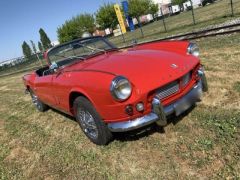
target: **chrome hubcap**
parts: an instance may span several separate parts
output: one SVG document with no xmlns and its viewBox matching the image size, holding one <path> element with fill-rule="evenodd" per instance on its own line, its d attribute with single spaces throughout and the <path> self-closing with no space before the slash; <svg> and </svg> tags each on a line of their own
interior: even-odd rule
<svg viewBox="0 0 240 180">
<path fill-rule="evenodd" d="M 34 104 L 38 109 L 39 107 L 40 106 L 38 102 L 38 98 L 35 94 L 31 94 L 33 104 Z"/>
<path fill-rule="evenodd" d="M 96 124 L 93 117 L 88 111 L 80 110 L 79 112 L 79 116 L 80 122 L 85 133 L 92 138 L 95 139 L 98 137 L 98 132 Z"/>
<path fill-rule="evenodd" d="M 32 94 L 32 100 L 33 104 L 37 106 L 38 104 L 38 99 L 36 95 L 34 94 Z"/>
</svg>

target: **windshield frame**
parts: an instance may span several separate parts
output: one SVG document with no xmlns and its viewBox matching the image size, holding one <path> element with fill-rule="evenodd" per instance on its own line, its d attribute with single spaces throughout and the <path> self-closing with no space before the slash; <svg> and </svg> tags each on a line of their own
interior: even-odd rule
<svg viewBox="0 0 240 180">
<path fill-rule="evenodd" d="M 87 41 L 88 40 L 94 40 L 94 38 L 97 42 L 99 40 L 105 42 L 103 43 L 107 43 L 105 44 L 110 47 L 109 49 L 105 50 L 104 49 L 101 51 L 97 51 L 94 53 L 87 56 L 84 56 L 84 60 L 86 60 L 92 57 L 96 56 L 105 52 L 105 53 L 109 51 L 116 50 L 118 50 L 119 49 L 105 38 L 101 36 L 92 36 L 94 37 L 81 38 L 71 41 L 61 44 L 49 49 L 46 53 L 47 56 L 46 57 L 48 65 L 51 66 L 54 61 L 51 61 L 49 57 L 49 56 L 53 55 L 50 53 L 56 53 L 54 52 L 55 50 L 68 45 L 72 44 L 77 43 L 81 44 L 81 42 L 83 43 Z M 71 64 L 73 63 L 68 63 Z M 61 62 L 60 60 L 59 62 Z M 67 60 L 67 57 L 66 58 Z"/>
</svg>

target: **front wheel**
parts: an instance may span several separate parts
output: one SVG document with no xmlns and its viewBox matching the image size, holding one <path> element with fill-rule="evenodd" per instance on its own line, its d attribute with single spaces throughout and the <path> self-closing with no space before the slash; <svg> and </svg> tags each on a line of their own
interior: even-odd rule
<svg viewBox="0 0 240 180">
<path fill-rule="evenodd" d="M 30 91 L 29 89 L 30 95 L 32 99 L 32 101 L 35 106 L 40 112 L 44 112 L 44 111 L 48 110 L 48 106 L 41 101 L 39 99 L 37 95 L 30 89 Z"/>
<path fill-rule="evenodd" d="M 103 121 L 89 100 L 83 97 L 78 97 L 74 102 L 74 104 L 75 116 L 81 128 L 86 136 L 94 143 L 98 145 L 105 145 L 109 143 L 112 138 L 112 134 L 105 123 Z"/>
</svg>

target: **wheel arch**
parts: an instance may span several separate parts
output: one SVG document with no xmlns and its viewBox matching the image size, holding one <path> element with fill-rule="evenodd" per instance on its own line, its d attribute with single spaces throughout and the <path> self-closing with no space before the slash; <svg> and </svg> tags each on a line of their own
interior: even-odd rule
<svg viewBox="0 0 240 180">
<path fill-rule="evenodd" d="M 30 85 L 26 85 L 26 89 L 25 91 L 26 95 L 27 93 L 31 93 L 31 91 L 33 91 Z"/>
<path fill-rule="evenodd" d="M 29 92 L 31 89 L 30 85 L 26 85 L 26 88 Z"/>
<path fill-rule="evenodd" d="M 80 97 L 80 96 L 85 98 L 89 100 L 93 105 L 94 106 L 95 106 L 93 102 L 90 97 L 86 95 L 86 93 L 81 92 L 83 91 L 78 90 L 74 90 L 70 92 L 69 97 L 69 107 L 70 111 L 73 115 L 75 114 L 73 104 L 74 106 L 74 100 L 75 102 L 76 98 Z"/>
</svg>

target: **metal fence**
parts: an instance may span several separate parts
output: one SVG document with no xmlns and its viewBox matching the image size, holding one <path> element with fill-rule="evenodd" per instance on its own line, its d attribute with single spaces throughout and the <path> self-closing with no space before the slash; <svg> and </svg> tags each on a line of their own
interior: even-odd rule
<svg viewBox="0 0 240 180">
<path fill-rule="evenodd" d="M 118 46 L 123 46 L 131 44 L 133 40 L 137 40 L 139 42 L 152 40 L 182 33 L 192 32 L 201 29 L 210 28 L 215 26 L 213 25 L 225 23 L 226 26 L 229 22 L 237 19 L 239 23 L 240 21 L 238 18 L 240 18 L 240 0 L 218 0 L 213 3 L 207 5 L 203 7 L 204 6 L 195 7 L 186 11 L 183 11 L 177 14 L 172 15 L 170 14 L 163 16 L 159 17 L 152 22 L 146 24 L 142 27 L 143 35 L 142 34 L 139 27 L 137 25 L 135 31 L 124 34 L 124 39 L 122 36 L 112 37 L 114 36 L 108 38 L 109 40 Z"/>
<path fill-rule="evenodd" d="M 21 72 L 22 70 L 26 68 L 27 69 L 32 69 L 37 68 L 42 66 L 47 63 L 46 62 L 43 58 L 43 54 L 41 53 L 36 54 L 38 55 L 34 54 L 28 58 L 21 57 L 12 59 L 10 60 L 5 61 L 7 62 L 2 62 L 2 65 L 0 67 L 0 76 L 4 74 L 9 74 L 17 72 Z"/>
<path fill-rule="evenodd" d="M 112 36 L 108 37 L 109 40 L 119 47 L 128 46 L 132 44 L 136 39 L 138 42 L 149 41 L 159 39 L 174 35 L 179 34 L 197 31 L 200 29 L 209 29 L 214 28 L 217 24 L 221 24 L 226 25 L 234 23 L 240 23 L 240 0 L 218 0 L 213 3 L 203 7 L 191 8 L 187 11 L 180 12 L 179 14 L 171 15 L 170 14 L 163 16 L 159 17 L 152 22 L 146 24 L 142 26 L 143 37 L 139 27 L 136 27 L 136 31 L 124 33 L 124 38 L 121 36 L 114 37 Z M 10 73 L 23 71 L 23 69 L 34 69 L 41 66 L 41 64 L 46 64 L 41 55 L 40 56 L 40 62 L 38 58 L 34 55 L 28 59 L 21 58 L 16 61 L 12 63 L 0 66 L 0 75 Z"/>
</svg>

